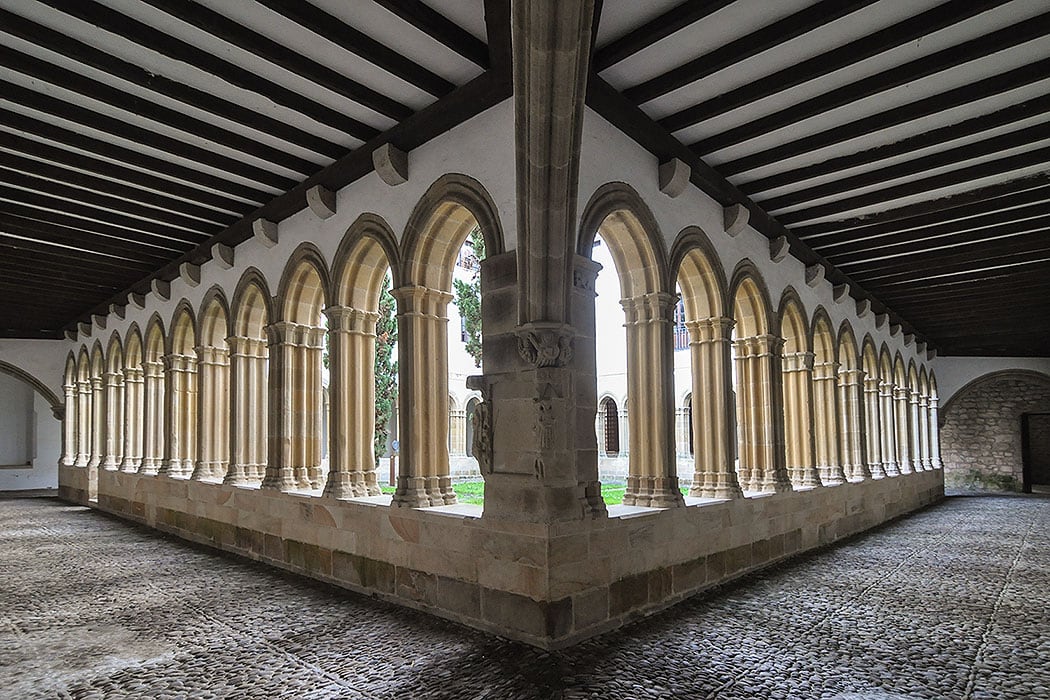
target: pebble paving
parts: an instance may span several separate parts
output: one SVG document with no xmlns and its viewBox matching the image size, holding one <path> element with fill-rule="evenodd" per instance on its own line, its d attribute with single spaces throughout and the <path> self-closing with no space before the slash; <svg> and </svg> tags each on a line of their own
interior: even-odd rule
<svg viewBox="0 0 1050 700">
<path fill-rule="evenodd" d="M 551 654 L 434 618 L 181 542 L 87 509 L 48 499 L 0 500 L 0 698 L 157 698 L 465 698 L 473 700 L 531 698 L 659 698 L 899 700 L 907 698 L 1014 698 L 1050 700 L 1050 497 L 956 497 L 831 548 L 804 555 L 685 602 L 621 630 Z"/>
</svg>

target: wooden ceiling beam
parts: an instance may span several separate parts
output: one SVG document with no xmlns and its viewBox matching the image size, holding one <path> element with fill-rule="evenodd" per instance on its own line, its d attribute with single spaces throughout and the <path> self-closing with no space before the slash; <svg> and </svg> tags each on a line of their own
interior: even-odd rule
<svg viewBox="0 0 1050 700">
<path fill-rule="evenodd" d="M 1050 275 L 1050 259 L 1033 259 L 1029 256 L 1017 256 L 1016 263 L 988 265 L 989 269 L 963 269 L 953 274 L 932 276 L 925 279 L 892 280 L 888 281 L 876 280 L 868 280 L 867 284 L 870 288 L 880 290 L 875 293 L 880 296 L 890 289 L 904 285 L 908 285 L 935 288 L 945 288 L 952 285 L 974 283 L 1005 276 L 1036 272 L 1037 274 Z"/>
<path fill-rule="evenodd" d="M 871 4 L 875 0 L 823 0 L 813 5 L 740 38 L 723 45 L 670 70 L 623 91 L 624 96 L 634 104 L 641 105 L 697 81 L 792 39 L 819 28 L 832 21 L 847 15 Z"/>
<path fill-rule="evenodd" d="M 138 270 L 149 271 L 152 267 L 149 263 L 130 260 L 123 260 L 100 258 L 94 260 L 90 266 L 84 266 L 82 259 L 79 263 L 76 258 L 60 252 L 38 250 L 34 247 L 30 247 L 24 242 L 2 237 L 0 241 L 0 254 L 10 263 L 20 259 L 29 265 L 19 269 L 36 269 L 31 266 L 42 265 L 51 271 L 66 271 L 81 278 L 89 278 L 99 275 L 109 275 L 113 279 L 136 275 Z"/>
<path fill-rule="evenodd" d="M 243 89 L 262 95 L 276 103 L 293 110 L 330 127 L 344 132 L 360 140 L 366 140 L 375 136 L 378 132 L 375 128 L 325 105 L 316 102 L 294 91 L 278 85 L 254 72 L 227 61 L 216 54 L 193 45 L 117 11 L 94 2 L 69 3 L 64 0 L 38 0 L 48 6 L 175 60 L 181 61 Z"/>
<path fill-rule="evenodd" d="M 673 132 L 683 129 L 832 73 L 882 53 L 904 45 L 952 25 L 962 22 L 997 6 L 1004 4 L 1010 0 L 951 0 L 931 9 L 811 58 L 792 65 L 679 111 L 660 120 L 661 125 Z"/>
<path fill-rule="evenodd" d="M 957 230 L 949 227 L 958 226 L 960 230 L 976 227 L 973 222 L 986 216 L 1006 217 L 989 222 L 998 223 L 1020 218 L 1022 214 L 1010 214 L 1010 210 L 1030 210 L 1030 205 L 1036 205 L 1036 214 L 1041 213 L 1045 202 L 1050 202 L 1050 183 L 1050 174 L 1007 183 L 873 214 L 869 216 L 797 227 L 791 229 L 803 239 L 821 247 L 831 246 L 905 232 L 921 235 Z"/>
<path fill-rule="evenodd" d="M 909 181 L 904 183 L 791 212 L 776 215 L 777 220 L 786 226 L 853 210 L 882 205 L 893 200 L 963 184 L 983 178 L 1000 175 L 1025 168 L 1050 163 L 1050 145 L 1029 151 Z"/>
<path fill-rule="evenodd" d="M 377 4 L 407 23 L 481 68 L 489 68 L 489 50 L 485 43 L 419 0 L 372 0 Z"/>
<path fill-rule="evenodd" d="M 167 248 L 120 238 L 98 235 L 23 218 L 0 212 L 0 240 L 5 233 L 56 245 L 62 245 L 95 251 L 102 253 L 150 262 L 156 265 L 161 265 L 183 252 L 183 248 L 175 247 Z"/>
<path fill-rule="evenodd" d="M 919 121 L 926 117 L 1050 78 L 1050 57 L 1015 69 L 925 98 L 821 131 L 720 164 L 718 170 L 727 177 L 772 164 L 906 123 Z"/>
<path fill-rule="evenodd" d="M 885 260 L 853 265 L 841 263 L 842 268 L 849 271 L 852 276 L 867 280 L 880 281 L 891 275 L 915 276 L 920 278 L 924 275 L 962 269 L 974 269 L 1025 255 L 1043 257 L 1050 255 L 1050 226 L 1040 230 L 1003 240 L 986 241 L 960 247 L 956 253 L 947 250 L 921 251 L 904 259 Z"/>
<path fill-rule="evenodd" d="M 595 72 L 600 72 L 616 64 L 684 28 L 731 4 L 735 0 L 685 0 L 651 20 L 637 27 L 626 34 L 609 42 L 596 50 L 592 62 Z"/>
<path fill-rule="evenodd" d="M 346 147 L 300 129 L 285 121 L 279 120 L 220 97 L 156 74 L 78 40 L 4 10 L 0 10 L 0 24 L 5 32 L 130 83 L 262 133 L 331 158 L 338 157 L 346 152 Z"/>
<path fill-rule="evenodd" d="M 166 248 L 181 248 L 187 244 L 196 244 L 200 239 L 199 235 L 176 230 L 178 237 L 130 229 L 118 223 L 87 219 L 86 215 L 95 213 L 86 208 L 71 214 L 9 202 L 0 202 L 0 212 L 30 220 L 60 226 L 75 232 L 83 231 L 92 234 Z M 40 198 L 39 202 L 47 202 L 47 198 Z"/>
<path fill-rule="evenodd" d="M 855 81 L 733 128 L 727 129 L 691 145 L 692 149 L 701 154 L 711 153 L 752 139 L 798 122 L 802 120 L 936 74 L 1050 34 L 1050 12 L 1048 12 L 934 53 Z"/>
<path fill-rule="evenodd" d="M 300 0 L 258 0 L 265 6 L 274 12 L 322 37 L 330 42 L 376 66 L 420 90 L 437 97 L 447 94 L 455 88 L 454 84 L 397 52 L 318 7 Z"/>
<path fill-rule="evenodd" d="M 152 130 L 136 126 L 123 121 L 0 79 L 0 90 L 9 101 L 77 124 L 85 128 L 98 130 L 179 157 L 279 189 L 294 186 L 295 181 L 266 169 L 251 165 L 239 159 L 220 154 L 211 149 L 193 145 L 184 140 L 163 135 Z"/>
</svg>

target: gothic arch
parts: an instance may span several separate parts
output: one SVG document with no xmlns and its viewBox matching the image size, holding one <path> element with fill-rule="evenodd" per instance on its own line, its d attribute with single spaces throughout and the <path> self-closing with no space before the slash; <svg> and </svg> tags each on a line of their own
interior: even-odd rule
<svg viewBox="0 0 1050 700">
<path fill-rule="evenodd" d="M 197 327 L 195 314 L 191 304 L 183 298 L 178 304 L 172 314 L 166 348 L 167 354 L 180 354 L 186 356 L 192 355 L 196 346 Z"/>
<path fill-rule="evenodd" d="M 196 334 L 199 344 L 204 345 L 206 338 L 210 346 L 221 347 L 225 344 L 225 339 L 229 334 L 230 308 L 223 289 L 216 284 L 207 291 L 198 308 Z M 219 330 L 220 317 L 226 327 Z"/>
<path fill-rule="evenodd" d="M 861 356 L 854 332 L 851 325 L 848 320 L 844 320 L 840 325 L 836 340 L 836 346 L 837 350 L 836 359 L 842 369 L 852 370 L 861 369 Z"/>
<path fill-rule="evenodd" d="M 242 274 L 235 289 L 230 309 L 231 314 L 230 318 L 231 332 L 238 336 L 265 339 L 265 328 L 273 318 L 273 303 L 265 277 L 257 268 L 251 267 Z"/>
<path fill-rule="evenodd" d="M 297 247 L 289 257 L 277 289 L 277 309 L 281 321 L 290 322 L 308 326 L 315 326 L 320 322 L 322 310 L 329 305 L 330 276 L 323 255 L 314 244 L 307 242 Z"/>
<path fill-rule="evenodd" d="M 812 347 L 810 343 L 811 333 L 810 323 L 807 318 L 804 306 L 794 288 L 788 285 L 782 294 L 776 315 L 779 322 L 780 335 L 784 342 L 784 347 L 783 351 L 786 355 L 790 353 L 803 353 L 810 352 Z"/>
<path fill-rule="evenodd" d="M 348 229 L 335 254 L 332 269 L 332 278 L 335 285 L 331 297 L 336 305 L 373 311 L 377 308 L 380 287 L 388 271 L 392 278 L 392 288 L 401 287 L 401 264 L 399 251 L 393 231 L 382 217 L 365 212 L 359 216 Z"/>
<path fill-rule="evenodd" d="M 945 402 L 939 412 L 939 419 L 942 426 L 951 413 L 959 398 L 987 384 L 1006 379 L 1016 379 L 1029 381 L 1050 387 L 1050 374 L 1032 370 L 1008 369 L 987 373 L 970 381 L 955 391 Z M 931 398 L 938 398 L 935 373 L 931 370 L 930 375 L 930 390 Z"/>
<path fill-rule="evenodd" d="M 732 278 L 729 297 L 732 301 L 734 319 L 736 323 L 736 334 L 738 338 L 766 335 L 770 332 L 770 320 L 773 315 L 769 293 L 759 270 L 750 260 L 744 259 L 736 266 Z"/>
<path fill-rule="evenodd" d="M 714 248 L 701 229 L 693 226 L 685 229 L 679 234 L 672 248 L 669 269 L 681 288 L 687 319 L 717 318 L 726 316 L 727 300 L 727 288 L 724 270 Z"/>
<path fill-rule="evenodd" d="M 65 408 L 63 402 L 54 392 L 28 372 L 10 363 L 0 360 L 0 373 L 7 374 L 27 383 L 49 403 L 53 414 L 57 419 L 62 420 Z M 67 359 L 66 371 L 68 375 L 70 368 L 70 362 L 73 358 L 72 351 Z"/>
</svg>

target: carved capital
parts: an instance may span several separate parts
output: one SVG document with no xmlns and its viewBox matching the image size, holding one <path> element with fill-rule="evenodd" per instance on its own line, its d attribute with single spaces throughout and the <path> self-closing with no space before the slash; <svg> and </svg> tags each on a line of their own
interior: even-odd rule
<svg viewBox="0 0 1050 700">
<path fill-rule="evenodd" d="M 575 333 L 573 328 L 565 324 L 556 324 L 530 323 L 519 327 L 516 331 L 519 353 L 524 360 L 535 367 L 564 367 L 570 362 L 574 354 L 573 344 Z"/>
</svg>

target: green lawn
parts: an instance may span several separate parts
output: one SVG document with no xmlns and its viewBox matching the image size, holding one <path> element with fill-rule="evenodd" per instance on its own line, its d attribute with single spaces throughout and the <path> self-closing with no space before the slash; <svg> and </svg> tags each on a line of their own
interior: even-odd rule
<svg viewBox="0 0 1050 700">
<path fill-rule="evenodd" d="M 482 505 L 484 501 L 484 481 L 479 481 L 455 483 L 453 488 L 460 503 Z M 624 484 L 602 484 L 602 497 L 607 505 L 615 505 L 622 504 L 623 498 L 626 488 Z M 390 494 L 394 492 L 394 487 L 383 486 L 381 492 Z M 681 490 L 684 495 L 688 493 L 688 487 L 682 487 Z"/>
</svg>

